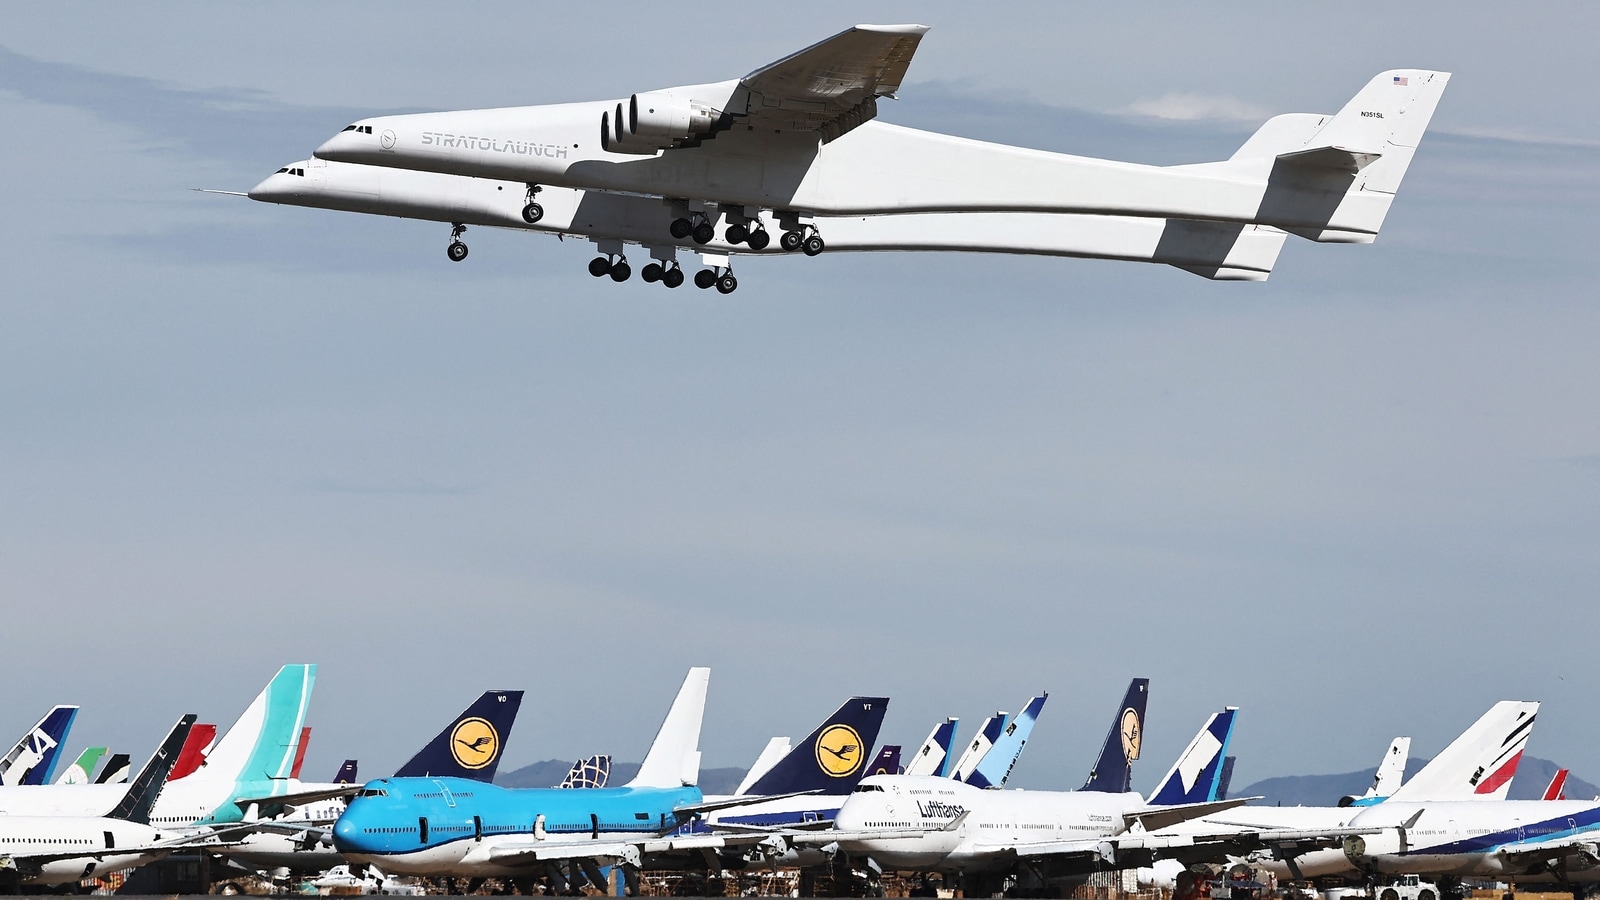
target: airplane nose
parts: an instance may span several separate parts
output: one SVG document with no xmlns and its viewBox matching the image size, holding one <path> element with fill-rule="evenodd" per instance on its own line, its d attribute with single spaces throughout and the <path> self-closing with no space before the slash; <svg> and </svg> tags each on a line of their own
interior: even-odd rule
<svg viewBox="0 0 1600 900">
<path fill-rule="evenodd" d="M 357 851 L 361 849 L 360 842 L 361 829 L 347 816 L 342 816 L 336 821 L 333 831 L 333 840 L 335 849 L 342 853 L 344 852 Z"/>
<path fill-rule="evenodd" d="M 266 202 L 279 202 L 290 193 L 283 182 L 283 176 L 279 174 L 269 176 L 247 192 L 247 196 L 251 199 Z"/>
</svg>

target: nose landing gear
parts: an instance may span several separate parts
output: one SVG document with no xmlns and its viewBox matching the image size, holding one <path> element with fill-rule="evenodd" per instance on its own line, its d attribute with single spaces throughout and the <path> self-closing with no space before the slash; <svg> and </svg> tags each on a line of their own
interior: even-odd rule
<svg viewBox="0 0 1600 900">
<path fill-rule="evenodd" d="M 447 247 L 447 257 L 454 262 L 462 262 L 468 255 L 469 251 L 467 246 L 460 238 L 466 229 L 462 223 L 452 223 L 451 240 Z"/>
<path fill-rule="evenodd" d="M 541 220 L 544 213 L 543 206 L 536 201 L 536 196 L 542 189 L 538 184 L 528 183 L 526 197 L 527 202 L 522 211 L 522 218 L 529 224 L 535 224 Z"/>
</svg>

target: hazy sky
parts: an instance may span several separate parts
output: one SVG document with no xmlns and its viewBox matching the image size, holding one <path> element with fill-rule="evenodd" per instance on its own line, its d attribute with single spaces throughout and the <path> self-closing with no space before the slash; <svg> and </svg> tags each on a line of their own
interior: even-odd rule
<svg viewBox="0 0 1600 900">
<path fill-rule="evenodd" d="M 94 741 L 142 756 L 183 711 L 226 726 L 282 662 L 321 663 L 307 775 L 323 779 L 348 755 L 373 776 L 391 771 L 483 688 L 530 691 L 504 765 L 594 751 L 638 760 L 688 665 L 714 667 L 703 745 L 706 765 L 748 765 L 771 734 L 800 735 L 852 692 L 893 697 L 884 737 L 914 746 L 938 717 L 1014 710 L 1039 688 L 1053 694 L 1015 778 L 1026 787 L 1080 784 L 1128 677 L 1153 678 L 1146 755 L 1135 781 L 1150 787 L 1211 709 L 1240 705 L 1238 779 L 1371 766 L 1396 733 L 1429 756 L 1498 698 L 1546 701 L 1530 750 L 1594 779 L 1600 767 L 1593 656 L 1600 569 L 1600 263 L 1600 114 L 1590 71 L 1600 6 L 1180 4 L 874 4 L 872 19 L 932 24 L 887 122 L 1157 164 L 1225 158 L 1268 114 L 1335 111 L 1375 72 L 1398 65 L 1452 70 L 1451 85 L 1376 245 L 1326 247 L 1291 238 L 1267 284 L 1214 284 L 1176 270 L 1116 262 L 879 253 L 746 261 L 737 295 L 590 279 L 588 245 L 474 228 L 467 263 L 446 261 L 447 226 L 269 206 L 189 189 L 245 189 L 362 114 L 590 99 L 738 75 L 856 22 L 859 4 L 719 5 L 49 4 L 10 5 L 0 51 L 0 595 L 9 678 L 0 738 L 8 742 L 55 701 L 83 704 L 72 748 Z"/>
</svg>

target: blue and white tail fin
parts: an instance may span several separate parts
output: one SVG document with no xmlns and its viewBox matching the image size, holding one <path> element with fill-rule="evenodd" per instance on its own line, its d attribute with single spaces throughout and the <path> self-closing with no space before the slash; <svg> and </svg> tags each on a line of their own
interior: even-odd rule
<svg viewBox="0 0 1600 900">
<path fill-rule="evenodd" d="M 65 769 L 63 773 L 55 783 L 60 784 L 91 784 L 94 771 L 100 760 L 109 750 L 105 747 L 92 747 L 84 750 L 73 764 Z"/>
<path fill-rule="evenodd" d="M 1135 678 L 1131 682 L 1114 718 L 1099 756 L 1081 790 L 1112 793 L 1126 793 L 1131 791 L 1131 765 L 1139 758 L 1143 735 L 1149 683 L 1149 678 Z"/>
<path fill-rule="evenodd" d="M 1001 734 L 988 751 L 964 779 L 965 783 L 981 788 L 1002 789 L 1021 754 L 1048 696 L 1047 692 L 1031 699 L 1024 709 L 1007 723 Z"/>
<path fill-rule="evenodd" d="M 949 777 L 956 780 L 965 781 L 999 738 L 1007 720 L 1008 713 L 1001 710 L 984 720 L 975 736 L 955 763 Z"/>
<path fill-rule="evenodd" d="M 1236 756 L 1226 756 L 1224 761 L 1215 800 L 1227 800 L 1236 761 Z"/>
<path fill-rule="evenodd" d="M 710 668 L 691 668 L 640 768 L 629 786 L 671 788 L 693 786 L 698 783 L 700 756 L 698 745 L 710 672 Z"/>
<path fill-rule="evenodd" d="M 871 750 L 880 730 L 889 700 L 883 697 L 853 697 L 848 700 L 749 788 L 749 796 L 763 796 L 803 792 L 814 792 L 826 795 L 849 794 L 864 774 Z"/>
<path fill-rule="evenodd" d="M 492 782 L 521 704 L 524 691 L 491 691 L 481 695 L 395 773 L 395 777 L 437 777 L 444 776 Z"/>
<path fill-rule="evenodd" d="M 347 759 L 342 763 L 331 782 L 337 784 L 359 784 L 358 777 L 358 761 L 354 759 Z"/>
<path fill-rule="evenodd" d="M 1474 799 L 1503 800 L 1507 796 L 1540 705 L 1532 701 L 1500 701 L 1419 771 L 1390 795 L 1390 799 L 1411 802 Z"/>
<path fill-rule="evenodd" d="M 868 766 L 863 777 L 874 775 L 889 775 L 900 774 L 900 762 L 902 747 L 898 745 L 885 745 L 879 752 Z"/>
<path fill-rule="evenodd" d="M 553 787 L 560 789 L 605 788 L 608 782 L 612 764 L 610 755 L 597 755 L 577 760 L 562 781 Z"/>
<path fill-rule="evenodd" d="M 58 705 L 52 709 L 10 749 L 4 757 L 0 757 L 0 785 L 41 785 L 50 783 L 64 744 L 80 707 L 73 705 Z"/>
<path fill-rule="evenodd" d="M 951 749 L 959 719 L 952 717 L 935 726 L 919 749 L 910 759 L 905 768 L 905 774 L 944 777 L 948 774 L 952 758 Z"/>
<path fill-rule="evenodd" d="M 1402 736 L 1394 739 L 1382 758 L 1376 771 L 1373 783 L 1363 795 L 1342 797 L 1337 804 L 1341 807 L 1374 805 L 1388 798 L 1399 788 L 1404 778 L 1404 770 L 1408 760 L 1411 738 Z"/>
<path fill-rule="evenodd" d="M 1238 708 L 1228 707 L 1223 711 L 1212 715 L 1179 757 L 1169 772 L 1149 798 L 1148 806 L 1168 806 L 1203 803 L 1217 800 L 1221 784 L 1221 776 Z"/>
<path fill-rule="evenodd" d="M 190 729 L 197 719 L 194 714 L 183 716 L 132 782 L 120 801 L 105 817 L 147 824 L 150 819 L 150 812 L 167 781 L 170 771 L 178 759 Z"/>
</svg>

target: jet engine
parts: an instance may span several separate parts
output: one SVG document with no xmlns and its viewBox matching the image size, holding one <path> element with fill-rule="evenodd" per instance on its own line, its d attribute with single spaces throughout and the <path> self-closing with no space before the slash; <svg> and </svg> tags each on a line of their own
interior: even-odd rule
<svg viewBox="0 0 1600 900">
<path fill-rule="evenodd" d="M 635 94 L 626 102 L 618 102 L 614 109 L 603 113 L 600 125 L 602 148 L 609 152 L 645 154 L 687 145 L 726 129 L 731 117 L 706 105 L 665 92 Z"/>
</svg>

